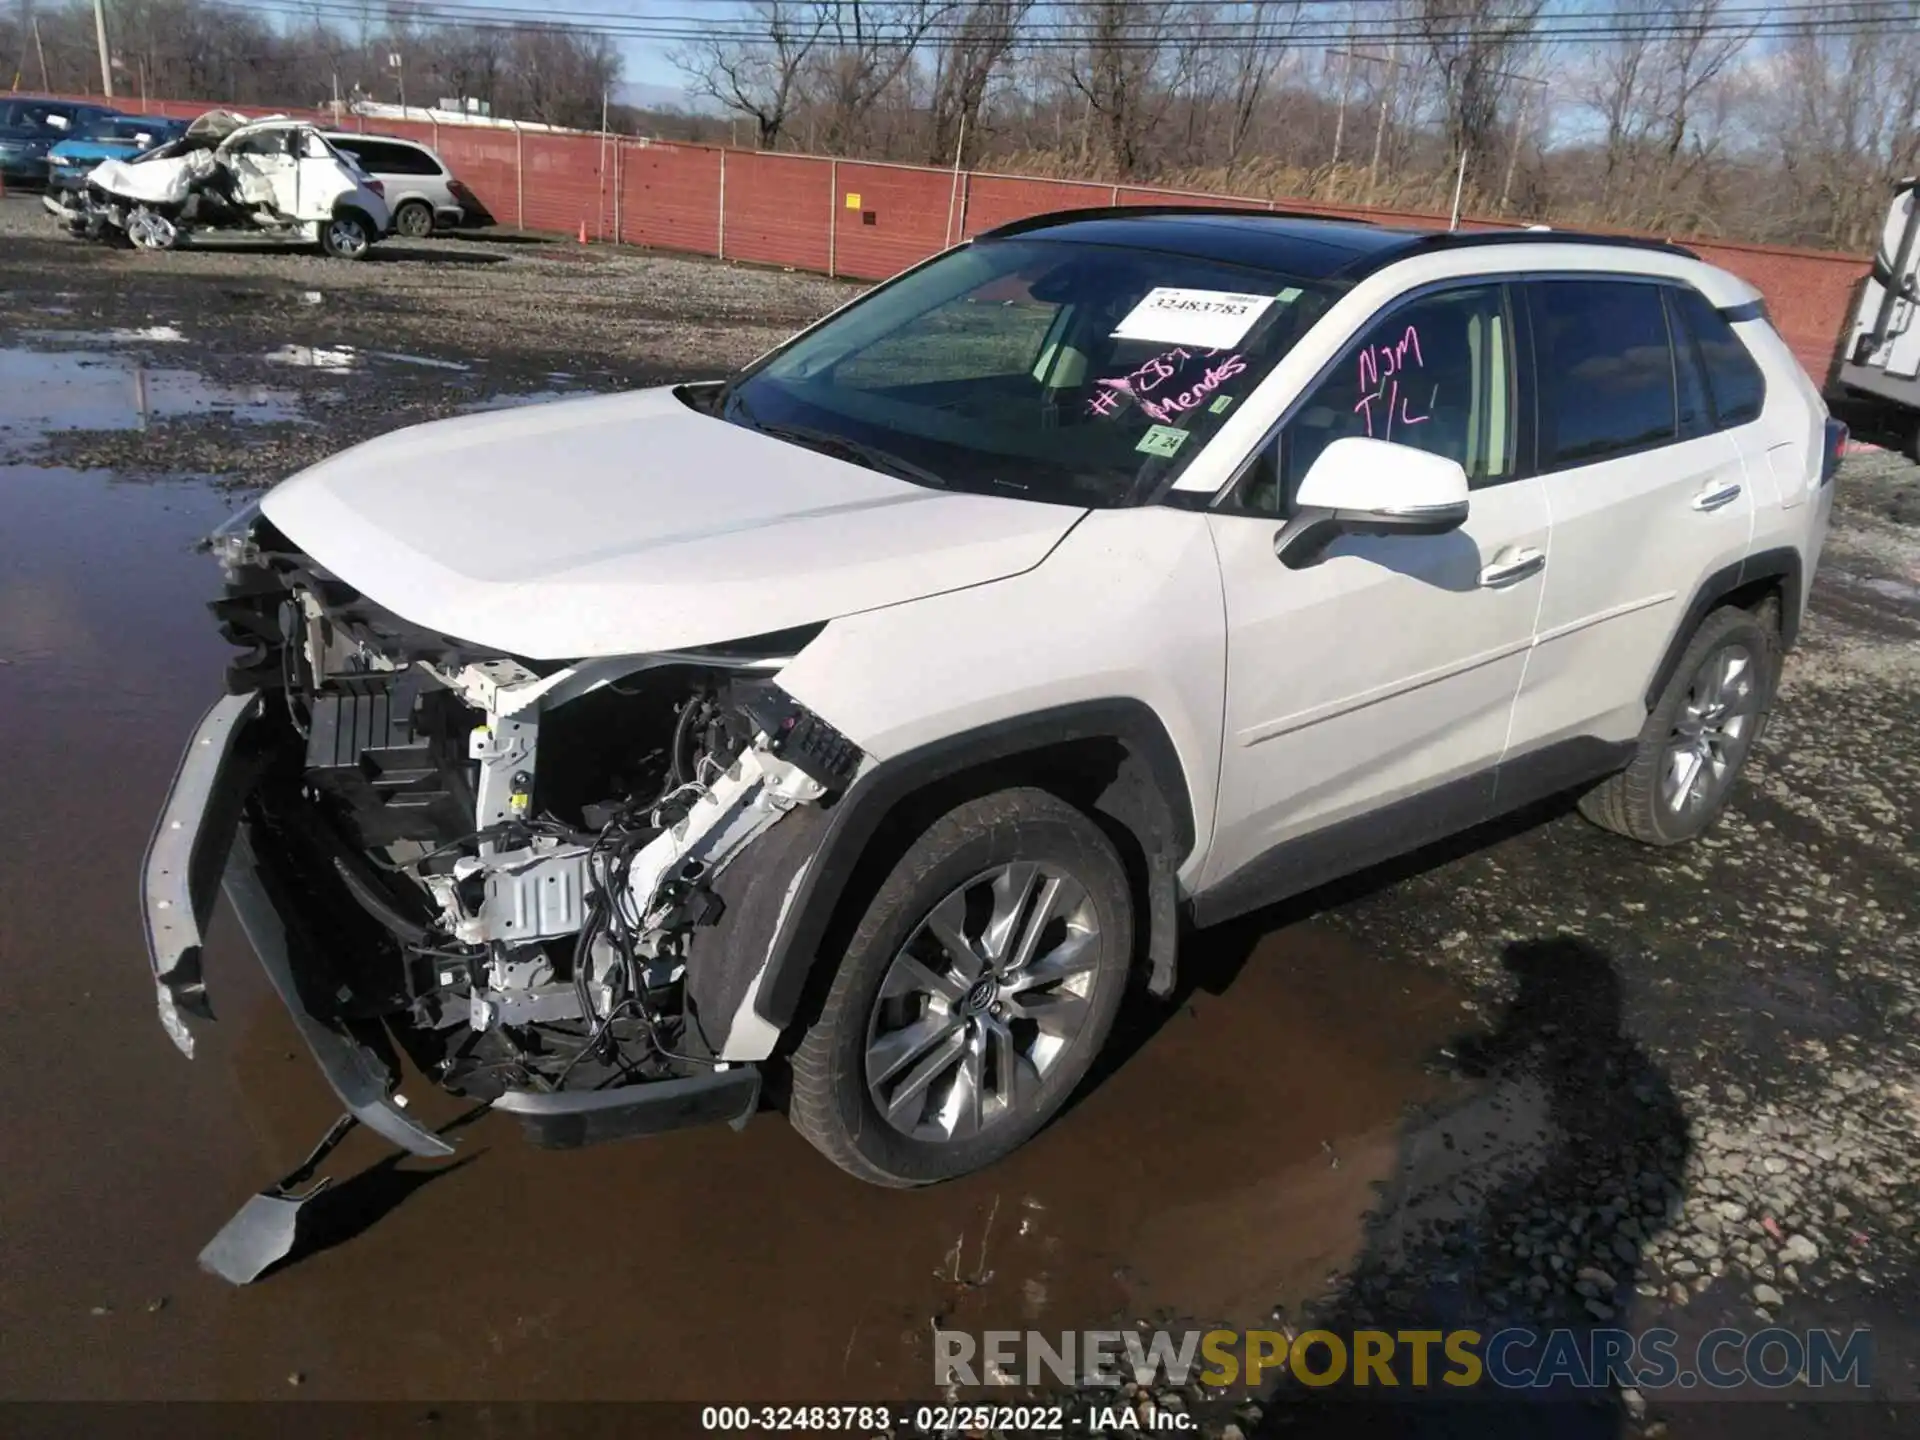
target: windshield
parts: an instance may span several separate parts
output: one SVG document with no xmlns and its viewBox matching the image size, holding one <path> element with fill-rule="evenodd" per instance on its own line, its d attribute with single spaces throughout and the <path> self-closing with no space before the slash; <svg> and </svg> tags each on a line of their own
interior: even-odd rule
<svg viewBox="0 0 1920 1440">
<path fill-rule="evenodd" d="M 100 141 L 120 141 L 139 142 L 162 139 L 173 133 L 173 126 L 163 120 L 150 120 L 137 117 L 116 117 L 95 118 L 82 132 L 82 138 Z"/>
<path fill-rule="evenodd" d="M 925 484 L 1086 506 L 1139 504 L 1172 479 L 1326 308 L 1331 292 L 1273 272 L 1180 255 L 1030 237 L 975 243 L 889 284 L 794 343 L 726 390 L 723 417 Z"/>
</svg>

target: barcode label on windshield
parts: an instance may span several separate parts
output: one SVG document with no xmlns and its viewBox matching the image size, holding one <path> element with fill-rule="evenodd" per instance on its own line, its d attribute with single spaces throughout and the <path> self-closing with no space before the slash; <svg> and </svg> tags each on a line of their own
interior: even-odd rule
<svg viewBox="0 0 1920 1440">
<path fill-rule="evenodd" d="M 1275 296 L 1161 287 L 1153 289 L 1121 320 L 1112 337 L 1220 350 L 1238 344 L 1274 300 Z"/>
</svg>

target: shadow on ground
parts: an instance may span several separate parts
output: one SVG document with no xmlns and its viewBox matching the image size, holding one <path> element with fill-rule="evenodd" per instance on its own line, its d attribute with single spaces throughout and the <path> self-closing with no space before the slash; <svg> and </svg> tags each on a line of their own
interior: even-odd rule
<svg viewBox="0 0 1920 1440">
<path fill-rule="evenodd" d="M 1580 939 L 1558 937 L 1511 944 L 1503 957 L 1512 979 L 1511 999 L 1490 1029 L 1459 1038 L 1444 1059 L 1465 1076 L 1486 1081 L 1485 1091 L 1443 1117 L 1425 1117 L 1405 1129 L 1398 1173 L 1369 1221 L 1364 1252 L 1342 1285 L 1293 1321 L 1299 1328 L 1329 1331 L 1351 1345 L 1354 1331 L 1479 1331 L 1483 1337 L 1518 1326 L 1541 1336 L 1507 1351 L 1514 1368 L 1539 1373 L 1541 1386 L 1516 1393 L 1488 1382 L 1449 1393 L 1435 1384 L 1424 1398 L 1386 1399 L 1381 1387 L 1356 1388 L 1350 1360 L 1343 1380 L 1320 1388 L 1291 1375 L 1271 1399 L 1260 1434 L 1334 1437 L 1500 1437 L 1550 1435 L 1557 1440 L 1598 1440 L 1626 1433 L 1628 1415 L 1613 1388 L 1582 1389 L 1571 1381 L 1595 1351 L 1597 1332 L 1624 1325 L 1647 1236 L 1679 1202 L 1689 1145 L 1684 1115 L 1667 1079 L 1623 1030 L 1620 976 L 1611 958 Z M 1309 1358 L 1317 1373 L 1328 1370 L 1332 1352 L 1316 1343 Z M 1452 1368 L 1436 1345 L 1430 1374 L 1436 1379 Z M 1578 1367 L 1553 1363 L 1562 1347 L 1580 1358 Z M 1406 1384 L 1405 1347 L 1397 1369 Z"/>
</svg>

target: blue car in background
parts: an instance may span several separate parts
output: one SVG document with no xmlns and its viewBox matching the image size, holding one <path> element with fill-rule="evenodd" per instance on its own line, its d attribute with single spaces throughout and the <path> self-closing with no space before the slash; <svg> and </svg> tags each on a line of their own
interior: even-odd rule
<svg viewBox="0 0 1920 1440">
<path fill-rule="evenodd" d="M 46 155 L 46 180 L 49 191 L 83 191 L 87 175 L 97 165 L 106 159 L 128 159 L 179 136 L 185 131 L 188 122 L 160 117 L 115 114 L 93 118 L 79 127 L 77 133 L 53 143 Z"/>
<path fill-rule="evenodd" d="M 29 97 L 0 96 L 0 175 L 8 184 L 43 183 L 47 178 L 47 156 L 52 147 L 97 120 L 113 116 L 116 112 L 107 105 Z"/>
</svg>

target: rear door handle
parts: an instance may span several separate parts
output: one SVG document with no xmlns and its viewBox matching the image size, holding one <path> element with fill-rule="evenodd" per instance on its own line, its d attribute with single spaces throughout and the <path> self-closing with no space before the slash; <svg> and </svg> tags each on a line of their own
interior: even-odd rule
<svg viewBox="0 0 1920 1440">
<path fill-rule="evenodd" d="M 1742 486 L 1736 482 L 1730 482 L 1696 495 L 1691 502 L 1692 508 L 1698 511 L 1706 512 L 1721 508 L 1737 499 L 1742 491 Z"/>
<path fill-rule="evenodd" d="M 1495 588 L 1507 585 L 1537 573 L 1544 569 L 1546 562 L 1546 552 L 1536 549 L 1503 550 L 1480 572 L 1479 583 L 1482 587 Z"/>
</svg>

